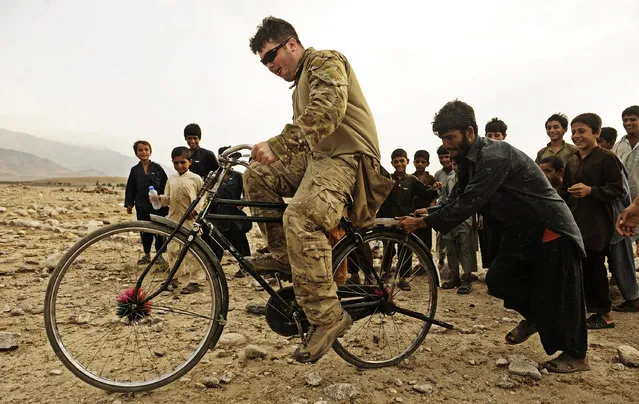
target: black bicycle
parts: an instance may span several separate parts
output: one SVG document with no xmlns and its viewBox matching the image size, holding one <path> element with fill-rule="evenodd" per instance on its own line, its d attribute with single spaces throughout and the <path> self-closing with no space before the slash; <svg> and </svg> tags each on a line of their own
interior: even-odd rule
<svg viewBox="0 0 639 404">
<path fill-rule="evenodd" d="M 198 234 L 203 227 L 209 229 L 211 237 L 237 260 L 241 268 L 258 282 L 268 294 L 266 321 L 272 330 L 282 336 L 303 336 L 309 324 L 296 302 L 292 286 L 286 286 L 287 274 L 275 274 L 278 278 L 276 289 L 247 262 L 216 228 L 215 220 L 266 222 L 280 220 L 276 218 L 209 214 L 213 203 L 284 210 L 286 205 L 215 198 L 218 189 L 228 171 L 235 165 L 249 166 L 241 150 L 251 149 L 251 145 L 240 145 L 228 149 L 219 157 L 220 168 L 207 176 L 202 189 L 178 224 L 160 216 L 149 221 L 131 221 L 101 228 L 81 239 L 66 252 L 51 275 L 46 294 L 44 317 L 48 339 L 58 357 L 68 369 L 85 382 L 108 391 L 131 392 L 151 390 L 167 384 L 186 374 L 217 342 L 226 323 L 229 299 L 226 277 L 216 256 Z M 332 347 L 340 357 L 359 368 L 376 368 L 398 364 L 418 349 L 433 323 L 451 329 L 449 324 L 434 319 L 437 300 L 438 276 L 429 251 L 417 236 L 405 234 L 395 227 L 394 219 L 378 219 L 375 226 L 367 229 L 356 229 L 344 218 L 341 225 L 345 234 L 333 248 L 334 281 L 338 284 L 338 295 L 344 308 L 354 320 L 353 325 Z M 137 265 L 139 235 L 143 232 L 163 237 L 166 241 L 148 265 Z M 199 287 L 197 293 L 183 294 L 174 287 L 179 278 L 180 283 L 196 283 Z M 190 227 L 184 225 L 202 198 L 207 202 Z M 168 259 L 168 267 L 155 264 L 161 254 Z"/>
</svg>

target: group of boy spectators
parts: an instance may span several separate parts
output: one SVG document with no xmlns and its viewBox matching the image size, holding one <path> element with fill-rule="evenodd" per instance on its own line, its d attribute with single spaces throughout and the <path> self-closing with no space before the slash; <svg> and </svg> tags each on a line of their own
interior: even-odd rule
<svg viewBox="0 0 639 404">
<path fill-rule="evenodd" d="M 550 142 L 538 152 L 535 160 L 552 186 L 568 205 L 584 240 L 586 255 L 582 260 L 583 280 L 587 312 L 592 314 L 585 320 L 588 329 L 614 328 L 611 310 L 626 312 L 639 312 L 639 289 L 635 273 L 632 238 L 621 236 L 614 231 L 616 218 L 639 194 L 639 106 L 630 106 L 623 111 L 622 120 L 627 134 L 617 142 L 617 131 L 611 127 L 602 127 L 601 117 L 593 113 L 580 114 L 571 121 L 573 145 L 563 139 L 568 129 L 568 119 L 563 113 L 554 114 L 547 119 L 545 126 Z M 405 171 L 410 159 L 404 149 L 396 149 L 391 155 L 391 163 L 395 171 L 391 176 L 395 184 L 378 215 L 382 217 L 398 217 L 410 215 L 417 209 L 444 203 L 457 184 L 455 161 L 443 146 L 436 150 L 442 167 L 433 177 L 425 170 L 429 164 L 429 153 L 422 149 L 414 154 L 415 172 L 411 175 Z M 489 268 L 498 247 L 501 236 L 498 226 L 484 226 L 495 218 L 479 214 L 470 217 L 445 234 L 436 232 L 436 255 L 443 289 L 457 288 L 458 294 L 468 294 L 472 289 L 473 272 L 477 271 L 476 251 L 480 245 L 483 268 Z M 506 141 L 507 126 L 501 119 L 494 118 L 485 125 L 485 138 Z M 605 260 L 612 275 L 611 283 L 617 285 L 624 302 L 612 308 Z M 415 231 L 430 250 L 432 246 L 431 227 Z M 461 264 L 462 276 L 458 271 Z"/>
</svg>

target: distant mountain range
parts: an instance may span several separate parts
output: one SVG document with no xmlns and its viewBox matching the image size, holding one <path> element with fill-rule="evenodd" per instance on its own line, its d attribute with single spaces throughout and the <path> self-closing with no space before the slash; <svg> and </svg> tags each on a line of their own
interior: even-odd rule
<svg viewBox="0 0 639 404">
<path fill-rule="evenodd" d="M 41 138 L 23 133 L 14 132 L 0 128 L 0 181 L 19 181 L 57 177 L 108 176 L 127 177 L 131 167 L 137 163 L 138 159 L 104 148 L 93 148 L 85 146 L 79 146 Z"/>
</svg>

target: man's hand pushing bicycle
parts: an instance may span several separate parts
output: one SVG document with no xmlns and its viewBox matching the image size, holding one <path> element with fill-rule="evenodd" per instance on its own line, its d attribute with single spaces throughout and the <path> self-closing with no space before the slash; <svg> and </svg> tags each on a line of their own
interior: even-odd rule
<svg viewBox="0 0 639 404">
<path fill-rule="evenodd" d="M 427 208 L 422 208 L 415 211 L 412 216 L 404 216 L 395 218 L 400 221 L 396 226 L 407 233 L 412 233 L 417 230 L 422 228 L 426 228 L 427 226 L 423 218 L 423 217 L 428 215 Z"/>
</svg>

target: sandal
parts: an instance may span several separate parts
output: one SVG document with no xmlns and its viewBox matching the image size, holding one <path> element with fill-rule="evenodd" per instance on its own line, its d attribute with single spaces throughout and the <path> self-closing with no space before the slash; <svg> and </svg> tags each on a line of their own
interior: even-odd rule
<svg viewBox="0 0 639 404">
<path fill-rule="evenodd" d="M 639 299 L 634 299 L 636 300 L 628 300 L 618 305 L 613 307 L 612 310 L 619 312 L 639 312 Z"/>
<path fill-rule="evenodd" d="M 200 292 L 200 286 L 198 283 L 194 282 L 189 282 L 180 292 L 180 294 L 185 294 L 183 295 L 190 294 Z"/>
<path fill-rule="evenodd" d="M 514 329 L 507 333 L 505 340 L 506 344 L 513 345 L 521 344 L 529 338 L 533 334 L 537 333 L 537 327 L 533 324 L 529 324 L 526 319 L 520 321 L 518 325 Z"/>
<path fill-rule="evenodd" d="M 398 288 L 403 291 L 409 291 L 411 290 L 411 286 L 409 282 L 404 279 L 400 279 L 400 280 L 397 284 Z"/>
<path fill-rule="evenodd" d="M 575 359 L 575 358 L 565 353 L 561 353 L 559 356 L 549 361 L 545 362 L 542 366 L 551 372 L 560 373 L 571 373 L 581 371 L 586 371 L 590 370 L 589 362 L 587 356 L 582 360 Z"/>
<path fill-rule="evenodd" d="M 149 255 L 146 255 L 142 257 L 137 261 L 137 265 L 145 265 L 149 264 L 151 260 Z"/>
<path fill-rule="evenodd" d="M 461 285 L 461 280 L 458 278 L 451 281 L 446 281 L 442 283 L 441 288 L 444 289 L 452 289 L 457 287 Z"/>
<path fill-rule="evenodd" d="M 586 319 L 586 328 L 594 330 L 598 329 L 602 329 L 615 328 L 615 322 L 608 323 L 602 318 L 600 314 L 595 313 Z"/>
<path fill-rule="evenodd" d="M 469 281 L 461 281 L 461 285 L 459 286 L 457 290 L 457 294 L 470 294 L 472 290 L 472 283 Z"/>
</svg>

